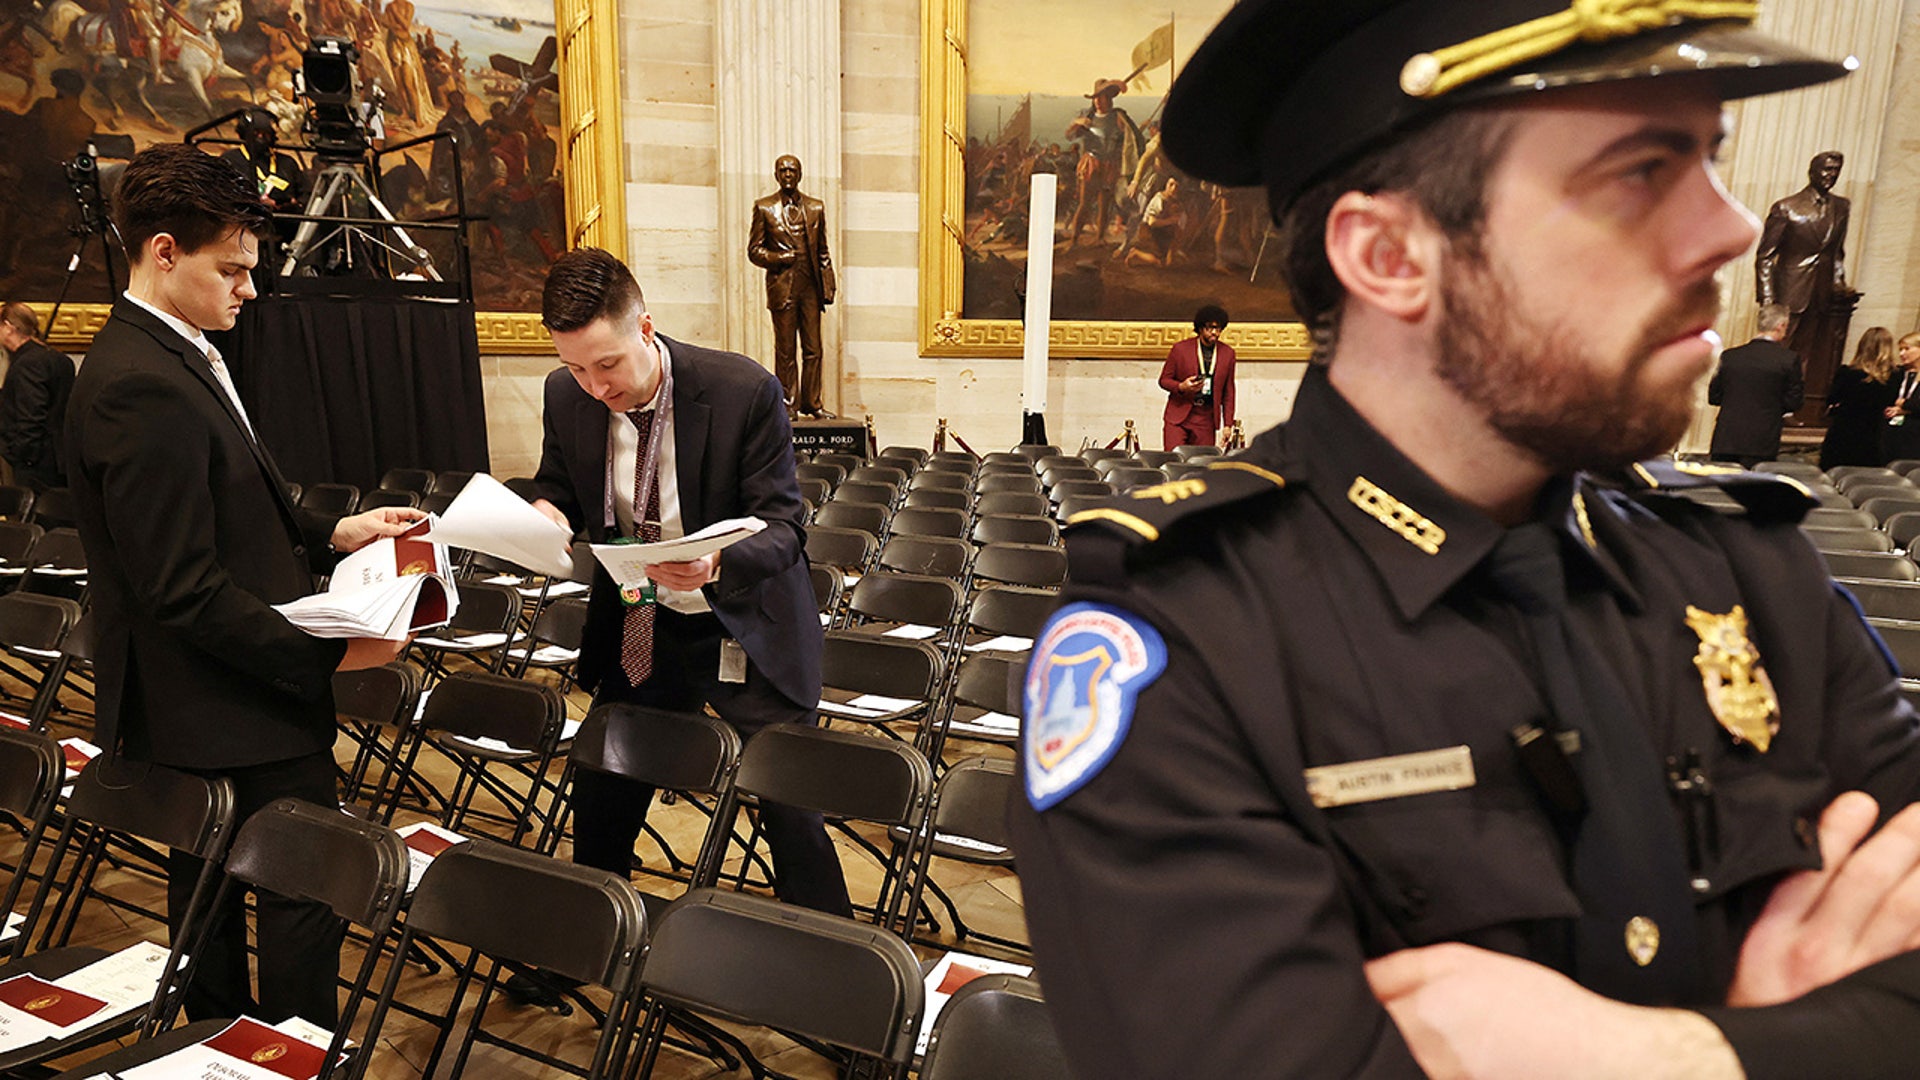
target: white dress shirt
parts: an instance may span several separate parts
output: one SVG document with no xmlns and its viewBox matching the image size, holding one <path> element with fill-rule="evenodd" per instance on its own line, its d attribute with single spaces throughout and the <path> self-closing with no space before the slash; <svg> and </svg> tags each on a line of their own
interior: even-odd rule
<svg viewBox="0 0 1920 1080">
<path fill-rule="evenodd" d="M 615 517 L 624 535 L 634 535 L 634 478 L 642 451 L 635 426 L 625 413 L 610 411 L 609 427 L 612 437 Z M 661 433 L 660 459 L 657 468 L 660 509 L 661 540 L 670 540 L 686 535 L 677 483 L 675 432 L 670 422 Z M 662 587 L 658 589 L 657 602 L 681 614 L 695 614 L 710 611 L 711 607 L 702 591 L 682 592 Z M 656 334 L 654 340 L 661 358 L 662 378 L 654 399 L 642 407 L 642 412 L 654 409 L 665 389 L 671 358 L 665 339 Z"/>
<path fill-rule="evenodd" d="M 249 418 L 221 356 L 201 330 L 139 298 L 126 290 L 122 296 L 132 303 L 151 313 L 193 345 L 207 360 L 217 381 L 240 417 L 250 437 L 254 434 Z"/>
</svg>

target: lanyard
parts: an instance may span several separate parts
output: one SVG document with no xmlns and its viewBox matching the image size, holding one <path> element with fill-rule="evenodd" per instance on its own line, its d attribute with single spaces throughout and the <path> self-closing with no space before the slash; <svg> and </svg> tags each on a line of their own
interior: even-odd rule
<svg viewBox="0 0 1920 1080">
<path fill-rule="evenodd" d="M 638 448 L 642 461 L 635 486 L 633 516 L 636 535 L 648 509 L 646 493 L 654 489 L 666 431 L 672 420 L 672 370 L 665 347 L 656 341 L 655 347 L 659 352 L 662 380 L 655 397 L 654 418 L 646 446 Z M 614 473 L 615 444 L 614 417 L 610 414 L 605 457 L 603 524 L 610 532 L 618 532 L 614 493 L 616 480 Z M 618 420 L 629 422 L 624 414 L 618 414 Z"/>
</svg>

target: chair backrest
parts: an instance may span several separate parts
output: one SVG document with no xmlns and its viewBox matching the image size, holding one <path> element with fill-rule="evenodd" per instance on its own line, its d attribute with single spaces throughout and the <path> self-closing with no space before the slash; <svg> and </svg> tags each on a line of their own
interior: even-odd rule
<svg viewBox="0 0 1920 1080">
<path fill-rule="evenodd" d="M 945 663 L 940 652 L 927 642 L 837 630 L 826 633 L 823 643 L 822 678 L 824 687 L 929 703 L 944 680 Z"/>
<path fill-rule="evenodd" d="M 978 467 L 979 461 L 974 455 L 961 451 L 936 451 L 931 453 L 922 468 L 942 471 L 971 473 Z"/>
<path fill-rule="evenodd" d="M 1014 452 L 1032 462 L 1036 462 L 1046 457 L 1061 454 L 1061 448 L 1051 444 L 1020 444 L 1014 448 Z"/>
<path fill-rule="evenodd" d="M 1071 469 L 1092 468 L 1076 456 L 1060 454 L 1053 454 L 1037 460 L 1034 464 L 1034 472 L 1043 475 L 1051 470 L 1062 468 Z"/>
<path fill-rule="evenodd" d="M 1898 665 L 1900 676 L 1905 679 L 1920 679 L 1920 622 L 1874 618 L 1869 618 L 1869 623 L 1889 649 Z"/>
<path fill-rule="evenodd" d="M 952 490 L 965 490 L 972 482 L 972 474 L 938 469 L 931 466 L 915 474 L 909 484 L 909 490 L 920 490 L 926 488 L 942 488 Z"/>
<path fill-rule="evenodd" d="M 875 464 L 859 466 L 849 471 L 848 481 L 876 483 L 890 487 L 896 493 L 903 489 L 908 481 L 911 470 L 904 470 L 892 466 Z"/>
<path fill-rule="evenodd" d="M 1858 509 L 1840 509 L 1817 507 L 1808 511 L 1803 524 L 1819 527 L 1874 527 L 1876 522 L 1872 515 Z"/>
<path fill-rule="evenodd" d="M 1059 543 L 1058 523 L 1046 515 L 1045 498 L 1038 496 L 1017 496 L 1022 499 L 1033 499 L 1040 503 L 1038 508 L 1009 512 L 987 512 L 983 509 L 972 525 L 970 537 L 975 544 L 997 543 L 1017 543 L 1055 545 Z"/>
<path fill-rule="evenodd" d="M 1888 552 L 1893 550 L 1894 542 L 1889 533 L 1873 528 L 1830 528 L 1803 526 L 1802 530 L 1818 550 L 1839 552 L 1848 551 L 1873 552 Z"/>
<path fill-rule="evenodd" d="M 1092 479 L 1075 479 L 1061 481 L 1049 486 L 1049 498 L 1057 504 L 1067 498 L 1078 495 L 1086 495 L 1103 497 L 1113 494 L 1113 486 L 1103 481 Z"/>
<path fill-rule="evenodd" d="M 539 610 L 529 631 L 529 637 L 534 645 L 544 644 L 577 650 L 582 646 L 588 611 L 588 602 L 584 597 L 574 596 L 549 601 Z"/>
<path fill-rule="evenodd" d="M 49 530 L 73 526 L 77 520 L 77 513 L 71 491 L 66 488 L 52 488 L 37 493 L 32 505 L 32 521 Z"/>
<path fill-rule="evenodd" d="M 418 508 L 428 513 L 444 515 L 456 497 L 456 493 L 441 491 L 434 491 L 421 497 Z"/>
<path fill-rule="evenodd" d="M 795 1033 L 888 1062 L 898 1077 L 912 1057 L 924 1004 L 924 989 L 915 953 L 901 938 L 867 925 L 751 895 L 700 888 L 675 901 L 661 917 L 653 935 L 641 980 L 643 992 L 657 1004 L 681 1007 Z M 658 1023 L 648 1029 L 658 1038 Z"/>
<path fill-rule="evenodd" d="M 933 819 L 934 837 L 960 837 L 978 841 L 1002 849 L 1003 853 L 994 856 L 994 861 L 1012 862 L 1011 841 L 1007 824 L 1007 808 L 1016 790 L 1014 764 L 1010 757 L 977 756 L 956 763 L 944 773 L 936 786 Z"/>
<path fill-rule="evenodd" d="M 1024 657 L 980 653 L 970 655 L 962 662 L 956 677 L 954 700 L 959 703 L 1011 716 L 1020 716 L 1022 703 L 1015 682 L 1027 664 Z"/>
<path fill-rule="evenodd" d="M 395 468 L 387 471 L 379 481 L 379 490 L 388 491 L 408 492 L 418 495 L 425 494 L 433 489 L 436 477 L 432 470 L 420 468 Z"/>
<path fill-rule="evenodd" d="M 974 549 L 965 540 L 934 536 L 896 535 L 883 544 L 879 556 L 878 566 L 884 570 L 957 579 L 964 577 Z"/>
<path fill-rule="evenodd" d="M 65 761 L 61 746 L 47 734 L 0 727 L 0 808 L 13 816 L 25 831 L 25 843 L 15 854 L 15 870 L 0 898 L 0 917 L 14 911 L 30 875 L 31 866 L 59 798 L 65 778 Z M 10 959 L 25 953 L 29 935 L 20 933 L 0 955 Z"/>
<path fill-rule="evenodd" d="M 965 490 L 958 488 L 922 487 L 908 492 L 902 504 L 907 508 L 941 508 L 967 511 L 972 508 L 972 498 Z"/>
<path fill-rule="evenodd" d="M 1051 591 L 998 585 L 990 585 L 979 590 L 970 603 L 967 619 L 969 628 L 994 634 L 1036 638 L 1045 621 L 1059 602 L 1057 594 Z"/>
<path fill-rule="evenodd" d="M 350 515 L 356 512 L 361 493 L 355 485 L 338 483 L 315 483 L 304 486 L 299 505 L 303 508 L 317 513 L 343 516 Z"/>
<path fill-rule="evenodd" d="M 925 448 L 894 445 L 882 448 L 879 453 L 879 458 L 900 458 L 912 461 L 916 466 L 925 464 L 929 458 L 931 452 Z"/>
<path fill-rule="evenodd" d="M 919 1075 L 920 1080 L 1066 1080 L 1070 1075 L 1064 1052 L 1045 1006 L 1039 985 L 1030 978 L 1006 974 L 989 974 L 971 980 L 953 994 L 936 1019 Z"/>
<path fill-rule="evenodd" d="M 945 629 L 954 625 L 962 608 L 963 594 L 958 583 L 948 578 L 916 574 L 872 573 L 864 576 L 854 587 L 850 603 L 850 612 L 857 620 L 908 623 Z"/>
<path fill-rule="evenodd" d="M 1899 581 L 1849 578 L 1841 582 L 1855 597 L 1866 615 L 1879 618 L 1920 621 L 1920 584 Z"/>
<path fill-rule="evenodd" d="M 50 528 L 36 541 L 28 556 L 28 562 L 35 568 L 85 569 L 87 565 L 85 550 L 76 529 L 69 527 Z"/>
<path fill-rule="evenodd" d="M 50 653 L 61 649 L 67 635 L 81 618 L 82 610 L 78 603 L 67 598 L 25 593 L 0 594 L 0 646 L 31 649 Z"/>
<path fill-rule="evenodd" d="M 78 775 L 65 805 L 70 818 L 140 837 L 149 842 L 217 861 L 232 837 L 235 792 L 229 780 L 210 780 L 161 766 L 125 761 L 107 761 L 104 756 L 91 763 Z"/>
<path fill-rule="evenodd" d="M 1076 514 L 1103 506 L 1110 500 L 1110 496 L 1106 494 L 1087 495 L 1077 494 L 1067 496 L 1059 501 L 1055 516 L 1061 523 L 1070 522 Z"/>
<path fill-rule="evenodd" d="M 475 472 L 468 470 L 449 470 L 436 473 L 430 493 L 458 495 L 473 477 Z"/>
<path fill-rule="evenodd" d="M 1081 465 L 1063 466 L 1046 467 L 1041 474 L 1042 485 L 1050 492 L 1059 485 L 1074 482 L 1104 482 L 1097 471 L 1088 466 Z"/>
<path fill-rule="evenodd" d="M 505 633 L 510 631 L 520 615 L 523 599 L 513 587 L 474 581 L 461 583 L 459 590 L 459 607 L 448 624 L 450 629 L 469 633 L 492 632 Z"/>
<path fill-rule="evenodd" d="M 1837 466 L 1827 471 L 1827 478 L 1838 488 L 1845 492 L 1849 483 L 1897 482 L 1903 478 L 1901 473 L 1887 467 L 1869 466 Z"/>
<path fill-rule="evenodd" d="M 1854 505 L 1864 507 L 1868 501 L 1881 498 L 1894 499 L 1920 500 L 1920 489 L 1909 483 L 1903 481 L 1898 484 L 1858 484 L 1844 494 Z"/>
<path fill-rule="evenodd" d="M 1223 453 L 1219 447 L 1210 445 L 1183 445 L 1174 448 L 1174 453 L 1183 461 L 1189 461 L 1196 458 L 1219 456 Z"/>
<path fill-rule="evenodd" d="M 844 587 L 844 574 L 839 569 L 818 563 L 809 563 L 809 576 L 816 600 L 818 613 L 830 617 L 837 614 Z"/>
<path fill-rule="evenodd" d="M 843 503 L 864 503 L 890 508 L 898 501 L 900 489 L 893 484 L 867 480 L 854 479 L 850 477 L 836 487 L 831 501 Z"/>
<path fill-rule="evenodd" d="M 0 563 L 17 566 L 26 562 L 34 546 L 46 531 L 40 526 L 26 521 L 0 521 Z"/>
<path fill-rule="evenodd" d="M 34 492 L 30 488 L 19 485 L 0 485 L 0 519 L 17 522 L 25 522 L 30 515 L 34 500 Z"/>
<path fill-rule="evenodd" d="M 1124 491 L 1132 488 L 1149 486 L 1165 482 L 1165 476 L 1159 469 L 1140 466 L 1132 466 L 1114 469 L 1105 477 L 1116 491 Z"/>
<path fill-rule="evenodd" d="M 1865 578 L 1899 581 L 1914 581 L 1920 577 L 1913 562 L 1904 555 L 1863 552 L 1821 552 L 1831 575 L 1836 577 Z"/>
<path fill-rule="evenodd" d="M 1009 503 L 1043 497 L 1042 484 L 1037 476 L 1023 473 L 990 475 L 979 477 L 975 483 L 976 509 L 980 509 L 979 504 L 989 498 L 996 498 Z M 1007 512 L 991 510 L 980 510 L 980 512 Z"/>
<path fill-rule="evenodd" d="M 796 464 L 796 476 L 802 479 L 814 479 L 828 484 L 829 491 L 846 478 L 847 471 L 843 466 L 816 462 L 801 462 Z"/>
<path fill-rule="evenodd" d="M 1786 475 L 1801 479 L 1810 478 L 1826 479 L 1827 474 L 1815 464 L 1808 462 L 1785 460 L 1759 462 L 1754 467 L 1754 471 Z"/>
<path fill-rule="evenodd" d="M 822 451 L 814 455 L 815 462 L 839 465 L 850 472 L 855 468 L 868 463 L 864 455 L 833 451 Z"/>
<path fill-rule="evenodd" d="M 1191 476 L 1203 474 L 1208 469 L 1203 458 L 1193 460 L 1177 460 L 1161 466 L 1162 473 L 1169 479 L 1183 479 Z"/>
<path fill-rule="evenodd" d="M 564 703 L 553 686 L 482 672 L 460 672 L 450 675 L 436 684 L 420 717 L 423 728 L 469 739 L 491 738 L 525 751 L 553 750 L 557 745 L 564 718 Z"/>
<path fill-rule="evenodd" d="M 958 539 L 967 536 L 968 516 L 964 511 L 953 509 L 915 507 L 903 509 L 894 514 L 888 527 L 890 534 L 898 536 L 913 536 L 944 537 Z"/>
<path fill-rule="evenodd" d="M 802 497 L 815 506 L 820 505 L 827 501 L 831 494 L 832 488 L 828 481 L 814 477 L 799 477 L 797 481 Z"/>
<path fill-rule="evenodd" d="M 364 511 L 379 508 L 396 507 L 413 508 L 418 506 L 421 496 L 417 492 L 383 489 L 368 493 L 360 499 L 357 510 Z"/>
<path fill-rule="evenodd" d="M 588 713 L 571 743 L 567 761 L 570 770 L 585 769 L 672 791 L 716 796 L 723 800 L 715 816 L 731 816 L 732 789 L 742 750 L 741 738 L 731 725 L 699 712 L 678 712 L 641 706 L 619 704 L 599 706 Z M 724 847 L 710 842 L 696 861 L 690 879 L 695 883 L 710 883 L 717 874 Z M 558 839 L 557 831 L 542 841 L 542 850 Z"/>
<path fill-rule="evenodd" d="M 1157 451 L 1144 449 L 1135 454 L 1135 459 L 1139 464 L 1152 468 L 1159 468 L 1171 462 L 1180 460 L 1178 455 L 1171 451 Z"/>
<path fill-rule="evenodd" d="M 818 506 L 814 518 L 814 525 L 842 529 L 852 529 L 867 533 L 877 539 L 886 529 L 889 515 L 886 506 L 860 501 L 846 501 L 836 498 Z"/>
<path fill-rule="evenodd" d="M 1889 516 L 1882 526 L 1894 547 L 1902 549 L 1912 548 L 1917 537 L 1920 537 L 1920 511 L 1907 511 Z M 1809 512 L 1808 525 L 1819 525 L 1810 516 L 1823 511 L 1817 509 Z"/>
<path fill-rule="evenodd" d="M 980 463 L 982 467 L 993 465 L 1011 464 L 1020 466 L 1031 471 L 1032 461 L 1023 455 L 1009 451 L 988 452 L 983 456 Z"/>
<path fill-rule="evenodd" d="M 1027 476 L 1037 479 L 1037 472 L 1033 464 L 1022 459 L 1016 461 L 994 460 L 997 455 L 990 455 L 980 465 L 976 471 L 977 479 L 984 479 L 990 476 Z"/>
<path fill-rule="evenodd" d="M 878 535 L 865 530 L 827 525 L 817 521 L 806 529 L 805 551 L 809 562 L 857 571 L 864 569 L 871 561 L 878 549 Z"/>
<path fill-rule="evenodd" d="M 1920 497 L 1877 497 L 1864 501 L 1858 508 L 1873 516 L 1876 520 L 1883 523 L 1896 514 L 1905 512 L 1920 511 Z"/>
<path fill-rule="evenodd" d="M 1065 582 L 1068 568 L 1066 552 L 1062 547 L 1012 543 L 989 543 L 980 547 L 974 563 L 974 577 L 1002 583 L 1042 588 L 1057 588 Z"/>
<path fill-rule="evenodd" d="M 1128 456 L 1127 451 L 1114 447 L 1090 447 L 1080 451 L 1077 456 L 1087 464 L 1094 465 L 1101 461 L 1110 459 L 1125 460 Z"/>
</svg>

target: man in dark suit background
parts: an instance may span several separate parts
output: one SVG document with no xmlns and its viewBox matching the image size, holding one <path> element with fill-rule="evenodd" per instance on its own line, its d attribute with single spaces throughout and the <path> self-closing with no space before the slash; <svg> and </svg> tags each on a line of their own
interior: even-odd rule
<svg viewBox="0 0 1920 1080">
<path fill-rule="evenodd" d="M 60 438 L 75 375 L 74 361 L 38 342 L 38 318 L 25 303 L 11 302 L 0 308 L 0 347 L 5 347 L 11 358 L 4 381 L 0 383 L 0 451 L 13 470 L 14 482 L 39 491 L 66 485 Z"/>
<path fill-rule="evenodd" d="M 1801 407 L 1804 394 L 1803 364 L 1800 356 L 1783 344 L 1792 315 L 1784 304 L 1765 304 L 1758 311 L 1757 336 L 1748 343 L 1725 351 L 1709 384 L 1708 402 L 1721 408 L 1711 439 L 1710 454 L 1713 461 L 1735 462 L 1746 468 L 1777 458 L 1784 417 Z"/>
<path fill-rule="evenodd" d="M 1159 386 L 1169 394 L 1163 415 L 1164 447 L 1168 452 L 1181 445 L 1222 445 L 1232 429 L 1235 413 L 1235 349 L 1219 340 L 1230 318 L 1224 308 L 1209 304 L 1196 311 L 1193 322 L 1196 336 L 1176 343 L 1171 349 L 1159 377 Z"/>
<path fill-rule="evenodd" d="M 70 480 L 88 564 L 96 621 L 97 740 L 109 756 L 233 781 L 238 820 L 282 797 L 335 806 L 333 673 L 393 660 L 404 642 L 320 640 L 297 629 L 270 606 L 305 596 L 332 556 L 403 530 L 420 512 L 388 508 L 338 520 L 303 513 L 288 500 L 283 479 L 255 432 L 205 331 L 230 329 L 242 304 L 254 295 L 250 275 L 266 220 L 253 184 L 233 167 L 182 143 L 143 150 L 126 168 L 114 209 L 130 262 L 130 285 L 95 338 L 75 385 L 65 435 Z M 239 891 L 201 954 L 185 1004 L 191 1017 L 254 1015 L 273 1022 L 295 1014 L 328 1027 L 335 1022 L 340 923 L 325 906 L 261 894 L 258 905 L 259 999 L 251 998 Z M 178 923 L 201 861 L 177 852 L 169 857 L 169 913 Z"/>
<path fill-rule="evenodd" d="M 820 691 L 822 635 L 804 555 L 802 507 L 780 386 L 761 366 L 743 356 L 693 346 L 658 334 L 631 271 L 610 253 L 590 248 L 564 254 L 549 271 L 542 312 L 564 367 L 550 374 L 545 385 L 544 440 L 535 507 L 596 543 L 627 535 L 646 540 L 673 539 L 725 519 L 752 516 L 766 523 L 763 532 L 695 561 L 648 566 L 655 593 L 627 596 L 596 566 L 579 666 L 579 683 L 594 693 L 594 705 L 622 702 L 690 712 L 707 705 L 747 737 L 770 723 L 814 724 Z M 838 860 L 819 815 L 763 802 L 761 819 L 771 844 L 776 892 L 782 900 L 844 915 L 852 913 Z M 600 774 L 580 772 L 573 793 L 576 862 L 625 875 L 653 793 L 651 788 Z M 522 1001 L 543 1000 L 542 988 L 522 978 L 508 987 Z"/>
<path fill-rule="evenodd" d="M 766 270 L 767 303 L 773 321 L 775 338 L 775 370 L 789 407 L 799 416 L 831 416 L 822 404 L 822 351 L 820 327 L 821 309 L 835 300 L 836 280 L 827 242 L 823 203 L 798 191 L 803 166 L 793 155 L 783 155 L 775 161 L 774 172 L 780 191 L 755 201 L 747 254 L 752 263 Z M 800 365 L 796 367 L 795 336 L 799 339 Z"/>
</svg>

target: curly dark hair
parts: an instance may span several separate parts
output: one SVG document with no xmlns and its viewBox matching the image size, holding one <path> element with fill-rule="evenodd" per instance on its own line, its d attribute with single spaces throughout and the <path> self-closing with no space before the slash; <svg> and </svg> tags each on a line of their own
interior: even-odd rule
<svg viewBox="0 0 1920 1080">
<path fill-rule="evenodd" d="M 169 234 L 185 253 L 193 253 L 241 228 L 259 235 L 271 225 L 270 211 L 260 203 L 255 182 L 230 163 L 214 157 L 189 144 L 160 144 L 141 151 L 127 164 L 113 198 L 115 219 L 130 262 L 141 263 L 147 241 L 162 233 Z"/>
<path fill-rule="evenodd" d="M 644 298 L 635 277 L 622 261 L 603 249 L 587 247 L 564 254 L 550 266 L 542 297 L 542 322 L 550 332 L 566 332 L 581 329 L 602 318 L 618 321 L 634 319 L 646 311 Z"/>
<path fill-rule="evenodd" d="M 1217 325 L 1224 329 L 1229 323 L 1229 314 L 1221 305 L 1209 303 L 1199 308 L 1193 316 L 1193 328 L 1196 333 L 1208 325 Z"/>
</svg>

